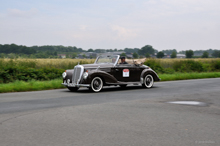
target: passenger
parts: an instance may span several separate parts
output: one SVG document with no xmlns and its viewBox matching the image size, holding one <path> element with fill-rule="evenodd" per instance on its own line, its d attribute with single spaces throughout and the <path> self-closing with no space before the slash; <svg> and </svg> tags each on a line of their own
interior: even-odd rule
<svg viewBox="0 0 220 146">
<path fill-rule="evenodd" d="M 112 63 L 115 63 L 116 59 L 117 58 L 112 58 Z"/>
<path fill-rule="evenodd" d="M 121 63 L 119 64 L 129 64 L 125 61 L 125 57 L 123 56 L 119 59 L 121 59 Z"/>
</svg>

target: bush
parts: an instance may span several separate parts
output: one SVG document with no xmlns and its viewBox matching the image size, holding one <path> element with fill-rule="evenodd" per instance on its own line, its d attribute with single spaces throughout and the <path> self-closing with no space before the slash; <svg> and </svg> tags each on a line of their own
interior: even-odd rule
<svg viewBox="0 0 220 146">
<path fill-rule="evenodd" d="M 175 72 L 175 70 L 171 68 L 165 68 L 164 71 L 165 74 L 174 74 Z"/>
<path fill-rule="evenodd" d="M 49 80 L 59 78 L 61 78 L 61 75 L 64 70 L 63 69 L 47 68 L 38 69 L 22 67 L 15 66 L 15 67 L 10 66 L 3 68 L 0 72 L 0 83 L 7 83 L 12 82 L 16 80 L 28 81 L 29 80 Z"/>
<path fill-rule="evenodd" d="M 220 60 L 216 60 L 218 61 L 213 61 L 211 64 L 213 72 L 214 71 L 219 71 L 220 69 Z"/>
<path fill-rule="evenodd" d="M 158 73 L 164 73 L 164 68 L 161 66 L 159 61 L 155 59 L 151 59 L 147 60 L 144 64 L 148 66 Z"/>
<path fill-rule="evenodd" d="M 174 62 L 173 67 L 174 70 L 180 72 L 200 72 L 204 71 L 202 63 L 197 61 L 191 60 L 184 60 L 180 61 Z"/>
</svg>

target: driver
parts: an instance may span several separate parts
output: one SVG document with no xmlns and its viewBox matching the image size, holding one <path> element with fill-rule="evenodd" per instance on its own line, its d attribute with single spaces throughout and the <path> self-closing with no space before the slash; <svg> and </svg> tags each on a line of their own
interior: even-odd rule
<svg viewBox="0 0 220 146">
<path fill-rule="evenodd" d="M 129 64 L 125 61 L 125 57 L 123 56 L 119 59 L 121 59 L 121 63 L 119 64 Z"/>
</svg>

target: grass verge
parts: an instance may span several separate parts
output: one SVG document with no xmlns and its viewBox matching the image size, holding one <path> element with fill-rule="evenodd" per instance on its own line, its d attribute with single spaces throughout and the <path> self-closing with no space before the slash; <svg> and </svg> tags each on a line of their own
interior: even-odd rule
<svg viewBox="0 0 220 146">
<path fill-rule="evenodd" d="M 13 92 L 33 91 L 43 90 L 54 89 L 66 88 L 62 85 L 61 86 L 62 80 L 63 79 L 53 79 L 55 80 L 45 81 L 40 81 L 32 80 L 27 82 L 23 81 L 16 81 L 12 83 L 2 84 L 0 84 L 0 93 Z M 166 74 L 159 74 L 159 76 L 161 79 L 161 81 L 170 81 L 179 80 L 196 79 L 211 78 L 215 78 L 220 77 L 220 72 L 208 72 L 210 73 L 204 72 L 206 73 L 184 73 Z"/>
<path fill-rule="evenodd" d="M 16 92 L 31 91 L 46 90 L 50 89 L 54 89 L 65 88 L 63 87 L 65 86 L 61 85 L 62 81 L 62 79 L 53 79 L 55 80 L 45 81 L 40 81 L 32 80 L 27 82 L 23 81 L 16 81 L 12 83 L 2 84 L 0 84 L 0 93 L 12 92 Z"/>
<path fill-rule="evenodd" d="M 216 78 L 220 77 L 220 72 L 211 72 L 197 73 L 193 72 L 195 73 L 183 73 L 167 74 L 159 74 L 159 76 L 161 79 L 161 81 L 168 81 L 181 80 L 196 79 L 211 78 Z"/>
</svg>

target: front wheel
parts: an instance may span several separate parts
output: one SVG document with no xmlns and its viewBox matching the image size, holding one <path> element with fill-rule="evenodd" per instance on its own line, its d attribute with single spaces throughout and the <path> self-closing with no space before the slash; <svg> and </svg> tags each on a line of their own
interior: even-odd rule
<svg viewBox="0 0 220 146">
<path fill-rule="evenodd" d="M 144 79 L 144 83 L 141 85 L 146 88 L 151 88 L 153 86 L 154 82 L 154 78 L 151 76 L 153 75 L 147 74 Z"/>
<path fill-rule="evenodd" d="M 120 87 L 124 89 L 124 87 L 125 89 L 127 85 L 120 85 Z"/>
<path fill-rule="evenodd" d="M 94 77 L 91 83 L 91 85 L 90 89 L 95 92 L 97 92 L 101 91 L 101 90 L 103 87 L 103 82 L 101 78 L 99 77 Z"/>
<path fill-rule="evenodd" d="M 67 87 L 71 92 L 75 92 L 80 88 L 77 87 Z"/>
</svg>

